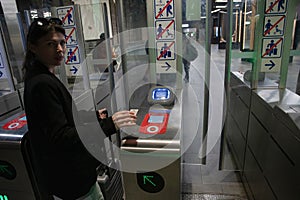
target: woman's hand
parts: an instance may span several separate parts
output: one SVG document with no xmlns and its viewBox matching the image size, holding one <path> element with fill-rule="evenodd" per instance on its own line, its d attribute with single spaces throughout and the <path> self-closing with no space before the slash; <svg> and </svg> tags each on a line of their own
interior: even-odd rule
<svg viewBox="0 0 300 200">
<path fill-rule="evenodd" d="M 133 112 L 128 111 L 124 110 L 125 111 L 120 111 L 113 114 L 112 119 L 118 130 L 119 129 L 123 127 L 136 125 L 136 114 Z"/>
<path fill-rule="evenodd" d="M 107 109 L 105 108 L 98 110 L 99 117 L 100 119 L 104 119 L 107 118 L 108 114 Z"/>
</svg>

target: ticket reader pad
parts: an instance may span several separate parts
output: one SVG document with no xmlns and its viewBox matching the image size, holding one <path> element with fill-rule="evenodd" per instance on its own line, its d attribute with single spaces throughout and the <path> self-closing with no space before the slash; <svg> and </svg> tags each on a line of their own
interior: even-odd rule
<svg viewBox="0 0 300 200">
<path fill-rule="evenodd" d="M 150 89 L 148 95 L 147 102 L 148 100 L 149 105 L 152 105 L 152 107 L 149 111 L 145 116 L 140 126 L 140 133 L 149 134 L 163 134 L 165 133 L 167 129 L 168 121 L 170 110 L 169 108 L 164 109 L 163 110 L 161 106 L 165 106 L 169 107 L 174 105 L 175 97 L 175 96 L 171 88 L 159 86 L 155 86 Z M 155 109 L 155 105 L 159 105 L 159 109 L 157 110 Z"/>
<path fill-rule="evenodd" d="M 140 131 L 141 133 L 150 134 L 163 134 L 166 132 L 168 121 L 169 114 L 165 113 L 166 114 L 154 113 L 148 113 L 144 118 L 144 119 L 140 127 Z"/>
<path fill-rule="evenodd" d="M 132 129 L 132 134 L 128 133 L 123 134 L 121 145 L 120 158 L 122 167 L 125 193 L 126 200 L 141 199 L 180 199 L 180 175 L 181 171 L 180 160 L 180 140 L 181 108 L 179 98 L 181 94 L 180 91 L 175 91 L 171 88 L 163 86 L 153 86 L 148 92 L 145 101 L 141 104 L 146 107 L 134 108 L 130 109 L 139 109 L 137 116 L 138 129 Z M 134 137 L 125 136 L 127 134 Z M 139 96 L 141 92 L 137 92 Z"/>
</svg>

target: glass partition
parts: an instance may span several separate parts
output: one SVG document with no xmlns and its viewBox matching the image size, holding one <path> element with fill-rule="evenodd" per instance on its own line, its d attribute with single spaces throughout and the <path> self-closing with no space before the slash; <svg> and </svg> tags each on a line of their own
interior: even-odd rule
<svg viewBox="0 0 300 200">
<path fill-rule="evenodd" d="M 300 95 L 300 3 L 298 3 L 296 7 L 295 19 L 294 20 L 293 26 L 292 43 L 292 49 L 291 54 L 292 54 L 289 59 L 288 75 L 287 79 L 287 83 L 286 87 L 297 94 Z"/>
<path fill-rule="evenodd" d="M 13 82 L 15 80 L 17 83 L 16 79 L 12 79 L 11 76 L 10 70 L 6 54 L 5 48 L 3 41 L 3 36 L 1 31 L 0 36 L 1 34 L 0 41 L 0 84 L 0 96 L 2 96 L 11 92 L 15 90 Z M 1 29 L 2 31 L 2 28 Z"/>
<path fill-rule="evenodd" d="M 1 75 L 2 87 L 1 89 L 8 88 L 11 90 L 15 90 L 22 87 L 23 77 L 22 67 L 24 51 L 24 33 L 22 30 L 18 13 L 5 13 L 5 15 L 1 14 L 0 18 L 1 28 L 1 69 L 2 67 Z"/>
<path fill-rule="evenodd" d="M 24 49 L 24 44 L 22 38 L 24 36 L 21 27 L 20 29 L 21 24 L 20 21 L 19 14 L 12 11 L 10 12 L 8 11 L 4 14 L 1 6 L 0 21 L 0 121 L 19 112 L 22 110 L 22 95 L 19 89 L 21 89 L 23 84 L 23 77 L 22 68 Z"/>
<path fill-rule="evenodd" d="M 295 86 L 296 81 L 295 74 L 298 74 L 294 68 L 297 57 L 295 61 L 293 61 L 294 55 L 298 55 L 297 46 L 297 31 L 296 27 L 298 14 L 290 9 L 288 13 L 286 10 L 279 12 L 276 6 L 268 11 L 268 7 L 267 2 L 259 0 L 246 0 L 240 3 L 241 7 L 241 21 L 239 22 L 241 43 L 240 50 L 232 50 L 231 71 L 237 72 L 251 88 L 284 88 L 285 86 L 295 92 Z M 233 31 L 232 38 L 233 44 L 237 23 L 234 23 L 237 18 L 233 17 Z M 235 12 L 236 7 L 233 2 L 233 14 Z M 285 50 L 292 47 L 293 51 Z M 292 10 L 296 10 L 295 5 Z M 231 49 L 235 49 L 234 44 Z"/>
<path fill-rule="evenodd" d="M 241 49 L 242 51 L 253 50 L 254 40 L 255 21 L 256 9 L 256 5 L 255 1 L 257 0 L 245 0 L 243 4 L 242 5 L 242 15 L 241 40 L 242 38 Z"/>
</svg>

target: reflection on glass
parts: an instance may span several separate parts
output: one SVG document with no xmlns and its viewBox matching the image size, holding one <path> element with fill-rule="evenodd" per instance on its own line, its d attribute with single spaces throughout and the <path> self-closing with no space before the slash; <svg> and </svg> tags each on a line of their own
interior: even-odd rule
<svg viewBox="0 0 300 200">
<path fill-rule="evenodd" d="M 242 34 L 243 32 L 242 39 L 242 50 L 252 50 L 254 49 L 253 44 L 254 46 L 254 36 L 255 24 L 256 6 L 256 0 L 247 0 L 244 2 L 243 9 L 243 27 Z"/>
</svg>

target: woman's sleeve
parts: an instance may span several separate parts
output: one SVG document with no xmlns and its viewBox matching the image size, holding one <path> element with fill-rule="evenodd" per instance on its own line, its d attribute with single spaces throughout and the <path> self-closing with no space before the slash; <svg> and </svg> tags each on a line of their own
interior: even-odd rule
<svg viewBox="0 0 300 200">
<path fill-rule="evenodd" d="M 116 129 L 115 125 L 112 119 L 112 117 L 107 117 L 109 118 L 101 119 L 99 121 L 100 125 L 106 136 L 109 136 L 115 134 L 117 130 Z"/>
<path fill-rule="evenodd" d="M 104 119 L 100 119 L 100 115 L 98 111 L 99 110 L 95 111 L 94 110 L 90 111 L 81 110 L 80 112 L 79 110 L 79 116 L 82 123 L 88 123 L 93 122 L 98 120 L 98 121 L 100 125 L 106 136 L 109 136 L 116 133 L 116 128 L 114 123 L 112 119 L 112 117 L 109 117 Z M 97 120 L 95 120 L 96 118 Z"/>
<path fill-rule="evenodd" d="M 79 137 L 74 123 L 72 123 L 72 116 L 66 116 L 73 111 L 68 111 L 66 107 L 68 103 L 72 104 L 72 102 L 63 102 L 58 96 L 62 95 L 56 87 L 58 86 L 43 81 L 36 86 L 33 90 L 32 95 L 33 93 L 32 99 L 35 109 L 36 117 L 38 118 L 39 124 L 37 124 L 42 132 L 39 134 L 44 134 L 43 138 L 44 137 L 49 140 L 49 142 L 58 147 L 68 148 L 73 149 L 78 145 L 78 147 L 82 146 L 81 142 Z"/>
</svg>

